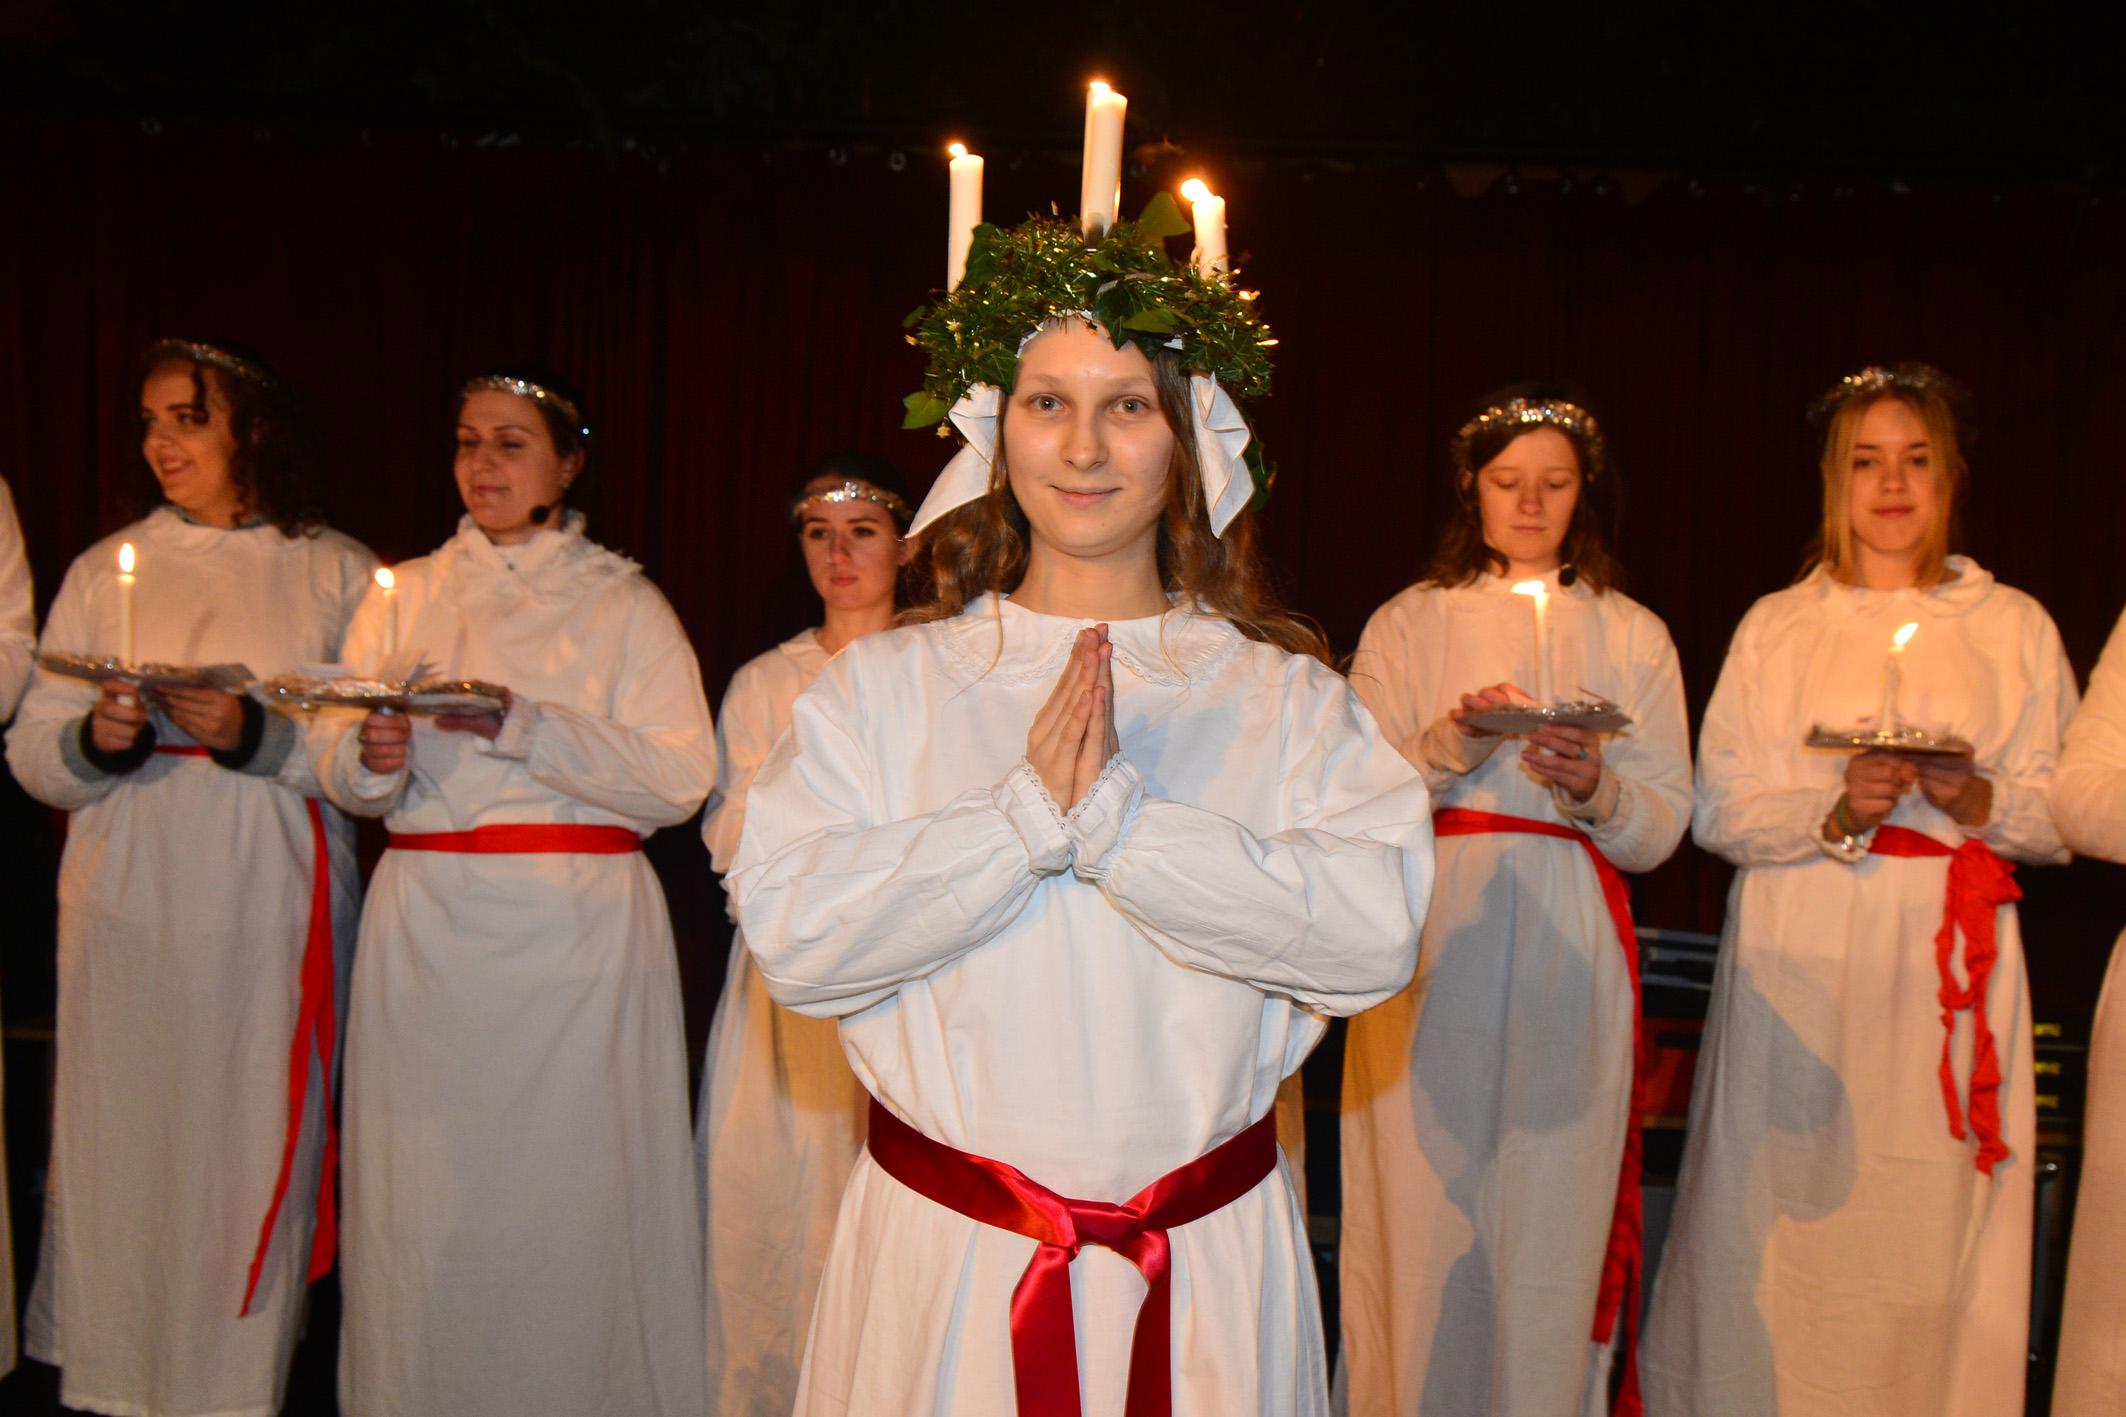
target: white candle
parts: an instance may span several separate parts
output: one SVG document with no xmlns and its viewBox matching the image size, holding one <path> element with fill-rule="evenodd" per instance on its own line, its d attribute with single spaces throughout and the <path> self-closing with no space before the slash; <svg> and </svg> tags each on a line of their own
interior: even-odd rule
<svg viewBox="0 0 2126 1417">
<path fill-rule="evenodd" d="M 1197 270 L 1208 279 L 1228 270 L 1229 263 L 1226 236 L 1226 200 L 1212 192 L 1202 180 L 1193 178 L 1183 184 L 1182 193 L 1192 204 L 1196 243 L 1194 259 Z"/>
<path fill-rule="evenodd" d="M 1548 616 L 1549 591 L 1544 580 L 1534 579 L 1516 583 L 1511 588 L 1514 594 L 1530 597 L 1533 609 L 1536 664 L 1536 702 L 1546 706 L 1553 702 L 1550 630 Z"/>
<path fill-rule="evenodd" d="M 961 282 L 975 227 L 981 223 L 981 198 L 984 164 L 982 156 L 970 154 L 962 143 L 952 143 L 949 148 L 951 158 L 949 166 L 948 271 L 946 289 L 951 290 Z"/>
<path fill-rule="evenodd" d="M 1897 702 L 1901 676 L 1901 657 L 1919 627 L 1915 621 L 1904 625 L 1895 633 L 1885 662 L 1882 706 L 1879 721 L 1879 731 L 1886 736 L 1899 732 L 1899 718 Z"/>
<path fill-rule="evenodd" d="M 387 662 L 395 657 L 398 651 L 399 625 L 394 573 L 387 567 L 379 567 L 375 572 L 375 581 L 381 592 L 384 601 L 386 617 L 384 647 L 384 658 Z"/>
<path fill-rule="evenodd" d="M 136 581 L 136 554 L 132 543 L 123 543 L 119 549 L 117 582 L 119 591 L 120 641 L 122 662 L 129 666 L 136 663 L 134 596 Z"/>
<path fill-rule="evenodd" d="M 1089 89 L 1081 179 L 1081 221 L 1088 240 L 1097 240 L 1115 220 L 1119 207 L 1123 141 L 1127 99 L 1101 81 L 1094 81 Z"/>
</svg>

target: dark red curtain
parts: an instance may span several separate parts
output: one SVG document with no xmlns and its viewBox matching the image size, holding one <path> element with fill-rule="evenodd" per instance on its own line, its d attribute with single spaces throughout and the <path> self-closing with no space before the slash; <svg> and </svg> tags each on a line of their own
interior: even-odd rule
<svg viewBox="0 0 2126 1417">
<path fill-rule="evenodd" d="M 14 484 L 45 596 L 79 548 L 132 513 L 147 485 L 131 429 L 140 348 L 159 334 L 221 334 L 256 346 L 314 397 L 329 439 L 333 521 L 392 559 L 422 553 L 449 534 L 458 508 L 448 469 L 454 387 L 483 362 L 528 356 L 570 372 L 585 389 L 598 430 L 593 535 L 643 561 L 689 626 L 713 695 L 741 661 L 806 623 L 810 606 L 783 517 L 793 470 L 843 446 L 885 452 L 924 480 L 948 452 L 933 436 L 898 431 L 899 398 L 920 380 L 899 321 L 943 275 L 945 198 L 942 154 L 806 145 L 597 150 L 470 135 L 265 132 L 20 122 L 0 129 L 0 183 L 11 208 L 0 245 L 0 472 Z M 1969 383 L 1982 417 L 1963 547 L 2050 606 L 2084 675 L 2126 596 L 2117 538 L 2126 525 L 2126 432 L 2109 405 L 2126 378 L 2126 216 L 2114 196 L 2057 188 L 1986 191 L 1696 182 L 1676 177 L 1235 158 L 1211 175 L 1230 200 L 1233 241 L 1281 339 L 1277 391 L 1258 419 L 1279 471 L 1268 540 L 1288 592 L 1348 651 L 1369 610 L 1417 574 L 1446 496 L 1445 440 L 1483 391 L 1520 378 L 1571 374 L 1591 387 L 1622 466 L 1629 589 L 1668 621 L 1683 656 L 1696 716 L 1742 610 L 1796 573 L 1819 495 L 1800 409 L 1842 373 L 1874 359 L 1927 358 Z M 2084 866 L 2023 875 L 2039 1011 L 2083 1014 L 2126 901 L 2119 874 Z M 678 914 L 694 1003 L 706 1003 L 720 965 L 721 901 L 691 833 L 667 833 L 656 851 Z M 1643 924 L 1714 930 L 1727 873 L 1689 848 L 1638 890 Z M 987 210 L 997 218 L 1075 200 L 1075 155 L 991 153 Z M 11 839 L 49 882 L 50 820 L 17 809 Z M 30 927 L 11 951 L 10 996 L 48 941 Z"/>
</svg>

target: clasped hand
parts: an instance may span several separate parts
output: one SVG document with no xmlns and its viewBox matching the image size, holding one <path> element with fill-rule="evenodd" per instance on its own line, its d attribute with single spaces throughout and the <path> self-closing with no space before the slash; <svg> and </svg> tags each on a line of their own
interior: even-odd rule
<svg viewBox="0 0 2126 1417">
<path fill-rule="evenodd" d="M 1076 807 L 1120 748 L 1114 717 L 1112 651 L 1106 623 L 1080 631 L 1050 696 L 1036 714 L 1027 738 L 1026 757 L 1052 798 L 1067 812 Z"/>
<path fill-rule="evenodd" d="M 242 740 L 243 710 L 238 695 L 216 689 L 171 687 L 155 691 L 151 698 L 173 725 L 203 747 L 224 752 L 236 749 Z M 109 679 L 101 685 L 98 699 L 91 712 L 91 740 L 101 752 L 117 754 L 132 750 L 148 723 L 149 693 L 136 685 Z"/>
<path fill-rule="evenodd" d="M 1863 832 L 1874 829 L 1890 816 L 1903 794 L 1916 785 L 1929 803 L 1964 825 L 1982 826 L 1990 816 L 1991 784 L 1976 772 L 1971 754 L 1932 755 L 1916 760 L 1906 755 L 1871 750 L 1850 757 L 1845 768 L 1845 803 L 1848 816 Z"/>
</svg>

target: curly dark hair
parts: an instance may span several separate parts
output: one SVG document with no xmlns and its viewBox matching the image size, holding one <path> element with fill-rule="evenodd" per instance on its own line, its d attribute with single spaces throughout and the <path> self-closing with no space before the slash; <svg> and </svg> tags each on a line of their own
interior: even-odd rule
<svg viewBox="0 0 2126 1417">
<path fill-rule="evenodd" d="M 1444 527 L 1422 582 L 1448 588 L 1470 584 L 1486 573 L 1505 574 L 1506 559 L 1485 541 L 1474 475 L 1533 427 L 1506 424 L 1473 433 L 1464 454 L 1467 470 L 1454 470 L 1455 509 Z M 1621 587 L 1624 570 L 1610 550 L 1622 501 L 1615 464 L 1579 430 L 1558 428 L 1572 443 L 1582 476 L 1580 493 L 1559 554 L 1596 593 Z M 1583 392 L 1570 383 L 1535 381 L 1512 385 L 1490 393 L 1471 413 L 1501 406 L 1517 398 L 1531 402 L 1562 402 L 1588 407 Z"/>
<path fill-rule="evenodd" d="M 230 469 L 245 514 L 264 519 L 288 537 L 316 536 L 325 526 L 320 494 L 322 452 L 316 426 L 306 403 L 290 385 L 270 372 L 262 360 L 242 346 L 219 340 L 204 346 L 185 341 L 161 340 L 150 346 L 141 363 L 142 380 L 172 365 L 190 368 L 195 415 L 205 424 L 217 416 L 209 387 L 224 403 L 235 448 Z M 241 367 L 240 373 L 202 356 L 202 348 L 222 354 Z"/>
</svg>

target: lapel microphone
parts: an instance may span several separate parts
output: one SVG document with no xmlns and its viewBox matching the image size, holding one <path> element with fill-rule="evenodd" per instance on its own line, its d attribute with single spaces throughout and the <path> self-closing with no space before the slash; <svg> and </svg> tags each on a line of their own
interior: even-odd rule
<svg viewBox="0 0 2126 1417">
<path fill-rule="evenodd" d="M 534 525 L 543 525 L 549 520 L 553 513 L 553 506 L 546 504 L 540 504 L 531 510 L 529 516 Z"/>
<path fill-rule="evenodd" d="M 1574 585 L 1578 577 L 1577 567 L 1569 562 L 1560 567 L 1558 574 L 1558 584 L 1563 588 L 1568 588 Z M 544 520 L 538 514 L 534 512 L 534 520 Z"/>
</svg>

